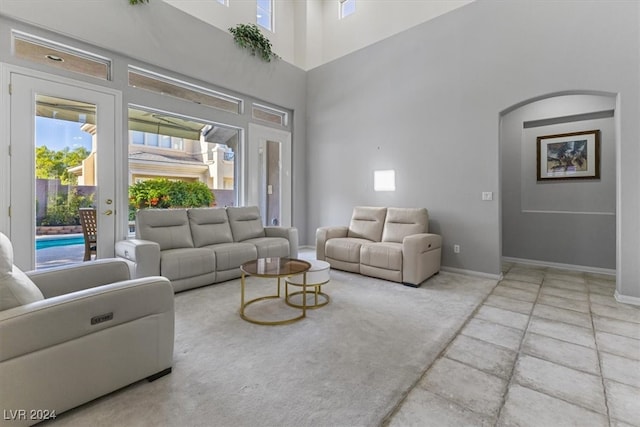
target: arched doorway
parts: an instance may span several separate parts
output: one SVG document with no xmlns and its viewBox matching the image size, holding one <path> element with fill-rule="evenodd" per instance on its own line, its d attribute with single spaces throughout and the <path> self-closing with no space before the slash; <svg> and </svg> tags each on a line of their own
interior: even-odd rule
<svg viewBox="0 0 640 427">
<path fill-rule="evenodd" d="M 502 112 L 500 120 L 501 198 L 502 255 L 504 260 L 537 264 L 609 274 L 616 274 L 616 201 L 617 163 L 616 94 L 596 92 L 568 92 L 552 94 L 520 103 Z M 591 130 L 598 130 L 600 137 L 600 177 L 591 179 L 541 180 L 537 177 L 538 162 L 537 138 Z M 546 167 L 546 158 L 542 158 L 542 167 Z"/>
</svg>

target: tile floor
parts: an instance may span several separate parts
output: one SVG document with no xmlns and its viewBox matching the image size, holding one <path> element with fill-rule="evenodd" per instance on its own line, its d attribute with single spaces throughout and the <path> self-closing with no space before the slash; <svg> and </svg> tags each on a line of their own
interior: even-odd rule
<svg viewBox="0 0 640 427">
<path fill-rule="evenodd" d="M 386 424 L 393 426 L 421 425 L 448 426 L 478 425 L 497 426 L 640 426 L 640 307 L 619 303 L 614 299 L 615 283 L 613 277 L 603 275 L 516 264 L 504 264 L 504 277 L 457 335 L 411 391 Z"/>
</svg>

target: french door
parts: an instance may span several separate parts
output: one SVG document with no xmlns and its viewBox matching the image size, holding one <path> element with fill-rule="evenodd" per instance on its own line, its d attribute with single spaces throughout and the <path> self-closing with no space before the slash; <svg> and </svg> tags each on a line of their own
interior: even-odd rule
<svg viewBox="0 0 640 427">
<path fill-rule="evenodd" d="M 67 227 L 66 232 L 78 232 L 76 215 L 79 206 L 95 207 L 97 216 L 97 258 L 113 257 L 116 237 L 117 199 L 115 177 L 117 145 L 117 115 L 120 94 L 100 87 L 42 74 L 34 75 L 8 70 L 11 88 L 9 125 L 10 129 L 9 192 L 10 206 L 9 229 L 14 251 L 14 261 L 20 268 L 28 270 L 45 265 L 38 260 L 36 238 L 41 239 L 42 230 L 56 223 L 76 223 L 75 229 Z M 49 245 L 61 245 L 59 238 L 51 237 Z M 75 257 L 71 261 L 82 262 Z"/>
<path fill-rule="evenodd" d="M 249 123 L 249 147 L 247 159 L 248 176 L 247 181 L 247 205 L 254 205 L 259 206 L 264 225 L 291 226 L 291 200 L 292 184 L 291 165 L 292 161 L 291 142 L 291 133 L 285 131 Z"/>
</svg>

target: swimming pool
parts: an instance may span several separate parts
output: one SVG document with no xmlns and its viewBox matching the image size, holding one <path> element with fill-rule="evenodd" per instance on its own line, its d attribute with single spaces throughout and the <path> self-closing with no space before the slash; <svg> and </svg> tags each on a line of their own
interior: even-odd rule
<svg viewBox="0 0 640 427">
<path fill-rule="evenodd" d="M 36 240 L 36 250 L 48 248 L 65 246 L 74 245 L 84 245 L 84 239 L 83 235 L 72 234 L 70 235 L 48 236 L 39 236 Z"/>
</svg>

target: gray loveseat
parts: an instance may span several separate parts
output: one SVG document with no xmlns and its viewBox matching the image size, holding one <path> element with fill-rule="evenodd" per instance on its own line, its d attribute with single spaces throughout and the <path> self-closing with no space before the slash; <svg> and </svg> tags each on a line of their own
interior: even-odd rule
<svg viewBox="0 0 640 427">
<path fill-rule="evenodd" d="M 298 257 L 298 233 L 295 227 L 263 227 L 258 207 L 229 207 L 224 208 L 158 209 L 147 209 L 138 211 L 136 217 L 136 239 L 125 240 L 116 243 L 116 256 L 125 259 L 129 264 L 133 277 L 142 277 L 160 275 L 170 280 L 175 292 L 241 277 L 240 264 L 259 258 L 274 257 Z"/>
<path fill-rule="evenodd" d="M 316 234 L 316 259 L 328 261 L 333 268 L 402 283 L 416 287 L 440 270 L 442 236 L 428 233 L 428 210 L 423 208 L 355 207 L 349 227 L 343 226 L 319 227 Z"/>
</svg>

